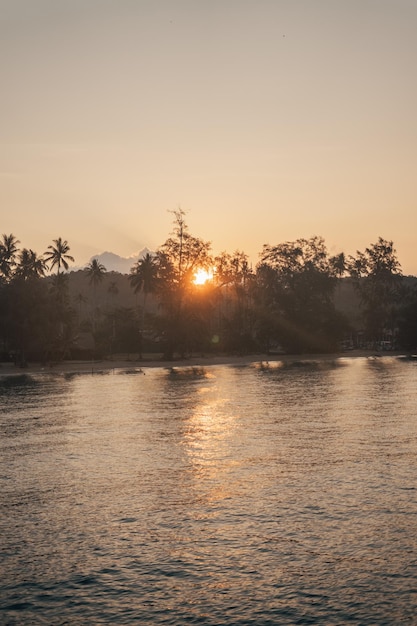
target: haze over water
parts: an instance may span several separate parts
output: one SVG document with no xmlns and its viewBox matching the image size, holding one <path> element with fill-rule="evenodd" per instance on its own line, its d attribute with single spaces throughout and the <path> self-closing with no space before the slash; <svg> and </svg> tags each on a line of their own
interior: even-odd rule
<svg viewBox="0 0 417 626">
<path fill-rule="evenodd" d="M 119 370 L 100 375 L 39 375 L 0 379 L 0 438 L 1 531 L 0 624 L 236 624 L 415 624 L 417 601 L 417 529 L 416 450 L 417 362 L 386 357 L 374 359 L 350 358 L 277 367 L 273 364 L 146 370 L 146 375 Z"/>
</svg>

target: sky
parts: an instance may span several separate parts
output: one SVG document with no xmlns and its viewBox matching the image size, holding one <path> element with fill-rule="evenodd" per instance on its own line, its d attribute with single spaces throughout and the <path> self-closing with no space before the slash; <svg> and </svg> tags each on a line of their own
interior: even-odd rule
<svg viewBox="0 0 417 626">
<path fill-rule="evenodd" d="M 213 252 L 244 250 L 255 265 L 264 245 L 321 235 L 331 253 L 353 254 L 382 238 L 393 240 L 404 273 L 417 275 L 417 83 L 415 67 L 417 56 L 417 0 L 0 0 L 0 233 L 13 233 L 23 245 L 42 253 L 57 236 L 68 240 L 78 266 L 105 250 L 127 257 L 145 247 L 155 251 L 171 233 L 174 210 L 184 209 L 191 234 L 212 242 Z"/>
</svg>

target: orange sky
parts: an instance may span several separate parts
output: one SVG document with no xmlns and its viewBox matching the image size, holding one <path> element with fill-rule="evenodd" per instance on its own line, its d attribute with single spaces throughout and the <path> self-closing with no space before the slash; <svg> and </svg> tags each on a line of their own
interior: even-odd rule
<svg viewBox="0 0 417 626">
<path fill-rule="evenodd" d="M 24 245 L 42 253 L 58 235 L 68 240 L 78 265 L 106 249 L 127 257 L 145 246 L 155 250 L 171 232 L 172 209 L 184 208 L 192 234 L 212 241 L 214 251 L 242 249 L 256 262 L 263 245 L 322 234 L 332 253 L 361 250 L 381 236 L 394 241 L 404 272 L 417 274 L 416 236 L 417 92 L 414 67 L 417 56 L 417 4 L 416 0 L 77 0 L 0 0 L 0 57 L 2 81 L 0 155 L 1 232 L 14 233 Z"/>
</svg>

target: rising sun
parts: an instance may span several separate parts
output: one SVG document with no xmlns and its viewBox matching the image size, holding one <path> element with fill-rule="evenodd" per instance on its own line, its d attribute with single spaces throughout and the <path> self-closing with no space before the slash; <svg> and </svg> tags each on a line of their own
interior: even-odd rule
<svg viewBox="0 0 417 626">
<path fill-rule="evenodd" d="M 213 271 L 211 270 L 207 270 L 200 268 L 194 274 L 193 284 L 198 285 L 203 285 L 208 281 L 212 280 L 213 276 Z"/>
</svg>

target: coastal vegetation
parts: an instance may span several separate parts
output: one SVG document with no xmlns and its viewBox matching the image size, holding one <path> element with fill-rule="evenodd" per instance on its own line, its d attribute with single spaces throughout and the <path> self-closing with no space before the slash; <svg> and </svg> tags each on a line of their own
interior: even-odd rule
<svg viewBox="0 0 417 626">
<path fill-rule="evenodd" d="M 54 361 L 69 358 L 101 358 L 120 353 L 142 356 L 146 353 L 158 353 L 169 359 L 196 354 L 232 353 L 237 354 L 287 352 L 296 353 L 327 352 L 364 347 L 376 349 L 393 349 L 399 347 L 411 350 L 417 347 L 417 279 L 403 276 L 393 242 L 381 238 L 353 256 L 330 255 L 323 238 L 316 236 L 310 238 L 264 246 L 254 268 L 243 251 L 213 255 L 210 243 L 189 233 L 183 210 L 174 211 L 172 233 L 155 253 L 148 253 L 134 264 L 128 275 L 109 272 L 98 259 L 93 259 L 83 270 L 71 271 L 70 263 L 74 262 L 68 242 L 59 236 L 41 256 L 31 249 L 19 248 L 20 241 L 13 234 L 3 235 L 0 241 L 0 360 L 12 360 L 23 365 L 29 360 Z"/>
</svg>

